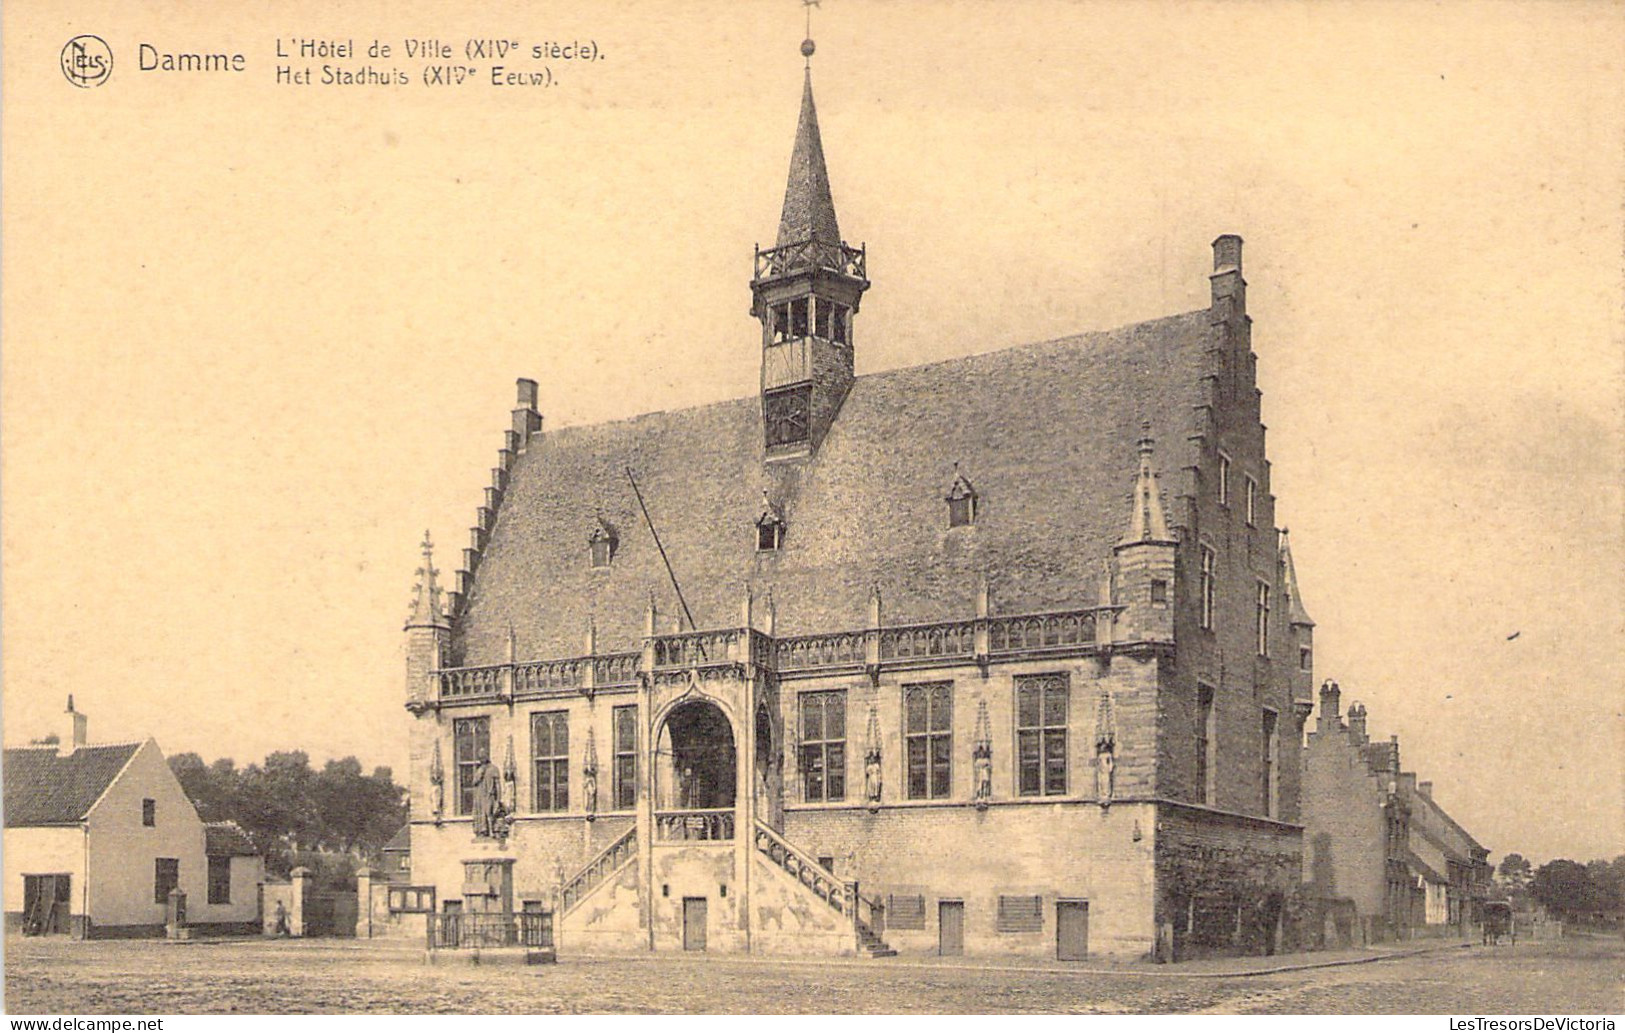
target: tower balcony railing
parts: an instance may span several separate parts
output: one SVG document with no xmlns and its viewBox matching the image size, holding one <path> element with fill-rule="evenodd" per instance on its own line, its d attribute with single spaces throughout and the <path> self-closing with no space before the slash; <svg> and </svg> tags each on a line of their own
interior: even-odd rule
<svg viewBox="0 0 1625 1033">
<path fill-rule="evenodd" d="M 764 250 L 755 248 L 755 280 L 763 280 L 799 273 L 825 271 L 866 281 L 866 247 L 853 248 L 842 242 L 830 242 L 814 239 L 809 239 Z"/>
</svg>

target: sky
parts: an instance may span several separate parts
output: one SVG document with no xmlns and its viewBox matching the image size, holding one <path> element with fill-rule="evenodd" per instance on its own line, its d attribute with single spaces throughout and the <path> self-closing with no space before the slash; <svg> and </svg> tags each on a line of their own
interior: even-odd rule
<svg viewBox="0 0 1625 1033">
<path fill-rule="evenodd" d="M 753 394 L 760 334 L 748 315 L 751 247 L 774 236 L 801 88 L 803 12 L 792 0 L 524 4 L 154 5 L 17 0 L 4 7 L 3 247 L 0 251 L 0 626 L 6 742 L 50 732 L 70 692 L 99 741 L 155 736 L 165 750 L 250 761 L 287 747 L 405 769 L 403 623 L 425 527 L 449 581 L 508 424 L 516 377 L 536 377 L 549 429 Z M 857 332 L 860 374 L 1204 308 L 1214 236 L 1241 233 L 1279 521 L 1289 528 L 1305 601 L 1316 622 L 1317 672 L 1369 707 L 1373 736 L 1400 735 L 1403 761 L 1493 854 L 1587 858 L 1625 853 L 1625 329 L 1621 311 L 1625 168 L 1625 10 L 1608 4 L 902 2 L 824 1 L 813 13 L 815 91 L 836 203 L 847 240 L 868 245 L 871 281 Z M 299 36 L 391 40 L 429 36 L 598 41 L 603 61 L 558 64 L 551 89 L 304 87 L 274 83 L 275 41 Z M 105 87 L 75 89 L 57 67 L 63 41 L 88 31 L 106 39 L 119 62 Z M 243 51 L 245 73 L 141 73 L 138 43 L 169 51 Z"/>
</svg>

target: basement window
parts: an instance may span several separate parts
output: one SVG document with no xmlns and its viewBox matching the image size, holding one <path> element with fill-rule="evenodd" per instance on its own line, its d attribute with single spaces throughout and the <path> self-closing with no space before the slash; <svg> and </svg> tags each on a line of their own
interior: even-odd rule
<svg viewBox="0 0 1625 1033">
<path fill-rule="evenodd" d="M 1041 896 L 1011 896 L 999 895 L 995 929 L 999 932 L 1038 932 L 1042 930 L 1043 924 Z"/>
<path fill-rule="evenodd" d="M 926 920 L 924 895 L 913 894 L 909 895 L 888 894 L 885 912 L 886 923 L 889 928 L 900 930 L 924 930 Z"/>
</svg>

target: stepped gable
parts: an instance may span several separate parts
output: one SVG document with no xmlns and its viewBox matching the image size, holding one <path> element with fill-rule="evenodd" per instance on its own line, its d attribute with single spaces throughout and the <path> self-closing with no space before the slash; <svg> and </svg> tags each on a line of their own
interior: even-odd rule
<svg viewBox="0 0 1625 1033">
<path fill-rule="evenodd" d="M 510 625 L 520 660 L 579 655 L 590 618 L 596 621 L 599 652 L 638 649 L 651 590 L 666 632 L 680 607 L 623 469 L 631 466 L 699 628 L 734 626 L 747 582 L 760 593 L 772 587 L 780 636 L 862 627 L 872 586 L 880 585 L 887 625 L 973 616 L 978 576 L 987 574 L 1000 613 L 1092 604 L 1101 563 L 1119 537 L 1134 488 L 1142 420 L 1159 440 L 1164 489 L 1171 505 L 1187 486 L 1211 317 L 1206 309 L 1111 330 L 859 377 L 820 450 L 801 463 L 764 463 L 758 397 L 537 434 L 518 456 L 464 608 L 453 624 L 453 662 L 468 665 L 504 662 Z M 978 488 L 976 527 L 948 530 L 945 495 L 954 481 L 954 463 Z M 754 533 L 764 491 L 786 517 L 782 550 L 757 553 Z M 620 532 L 609 568 L 591 569 L 587 540 L 601 518 Z"/>
<path fill-rule="evenodd" d="M 83 819 L 140 748 L 140 742 L 80 747 L 63 756 L 54 745 L 4 749 L 4 825 L 8 828 L 48 825 L 74 824 Z"/>
</svg>

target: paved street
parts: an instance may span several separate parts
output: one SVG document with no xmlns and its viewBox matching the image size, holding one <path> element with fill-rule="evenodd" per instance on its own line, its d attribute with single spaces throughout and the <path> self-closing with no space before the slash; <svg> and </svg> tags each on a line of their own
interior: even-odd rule
<svg viewBox="0 0 1625 1033">
<path fill-rule="evenodd" d="M 415 954 L 335 941 L 246 941 L 176 945 L 153 942 L 72 942 L 6 939 L 6 1010 L 11 1013 L 484 1013 L 723 1012 L 768 1013 L 1243 1012 L 1504 1014 L 1509 1013 L 1617 1013 L 1625 1009 L 1625 946 L 1618 940 L 1573 940 L 1495 948 L 1454 949 L 1363 964 L 1252 976 L 1229 974 L 1219 961 L 1167 968 L 1133 965 L 1103 972 L 1085 964 L 1071 971 L 1050 962 L 1037 971 L 971 960 L 888 959 L 831 963 L 661 956 L 567 961 L 547 968 L 424 966 Z M 1278 961 L 1304 964 L 1327 956 L 1298 955 Z"/>
</svg>

